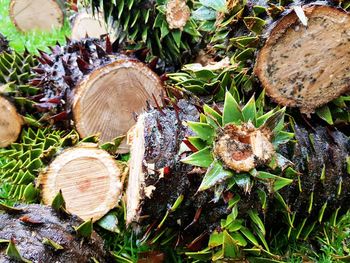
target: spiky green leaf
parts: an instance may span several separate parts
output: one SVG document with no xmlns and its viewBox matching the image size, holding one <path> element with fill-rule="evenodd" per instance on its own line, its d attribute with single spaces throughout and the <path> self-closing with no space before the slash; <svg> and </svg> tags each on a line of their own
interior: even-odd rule
<svg viewBox="0 0 350 263">
<path fill-rule="evenodd" d="M 86 238 L 90 238 L 91 235 L 93 231 L 93 224 L 92 219 L 89 220 L 84 222 L 80 225 L 74 228 L 79 236 Z"/>
<path fill-rule="evenodd" d="M 51 247 L 56 251 L 59 250 L 63 250 L 64 248 L 59 244 L 51 239 L 47 238 L 44 237 L 42 241 L 42 243 Z"/>
<path fill-rule="evenodd" d="M 214 160 L 209 167 L 204 177 L 200 186 L 199 187 L 198 191 L 202 191 L 206 190 L 215 185 L 218 183 L 222 182 L 228 178 L 233 176 L 233 174 L 230 170 L 225 170 L 220 162 L 216 160 Z"/>
<path fill-rule="evenodd" d="M 232 95 L 228 92 L 226 92 L 224 105 L 223 116 L 223 125 L 230 123 L 240 124 L 243 119 L 243 117 L 241 109 L 239 105 Z"/>
<path fill-rule="evenodd" d="M 207 168 L 210 166 L 214 159 L 210 147 L 207 147 L 203 149 L 181 160 L 183 163 L 190 164 L 196 166 Z"/>
</svg>

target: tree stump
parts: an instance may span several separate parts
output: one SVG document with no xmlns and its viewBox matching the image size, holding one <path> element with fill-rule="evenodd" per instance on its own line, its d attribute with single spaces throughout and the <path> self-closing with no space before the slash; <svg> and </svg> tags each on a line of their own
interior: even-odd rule
<svg viewBox="0 0 350 263">
<path fill-rule="evenodd" d="M 122 184 L 121 179 L 122 169 L 108 153 L 100 149 L 96 148 L 96 144 L 83 144 L 83 145 L 65 150 L 59 155 L 53 161 L 45 172 L 41 173 L 38 179 L 38 184 L 42 189 L 42 199 L 44 204 L 51 204 L 57 194 L 61 189 L 66 204 L 66 208 L 69 212 L 77 215 L 84 220 L 92 219 L 94 221 L 99 219 L 117 205 L 122 191 Z"/>
<path fill-rule="evenodd" d="M 102 13 L 95 13 L 95 15 L 83 12 L 84 13 L 78 13 L 74 18 L 71 24 L 72 32 L 70 37 L 74 40 L 81 40 L 87 36 L 95 38 L 101 38 L 99 36 L 109 34 L 111 41 L 116 40 L 108 25 L 105 21 Z"/>
<path fill-rule="evenodd" d="M 21 131 L 21 126 L 22 128 L 23 121 L 21 117 L 17 112 L 15 107 L 6 99 L 4 97 L 0 96 L 0 147 L 5 147 L 16 141 Z"/>
<path fill-rule="evenodd" d="M 272 30 L 264 46 L 259 53 L 255 67 L 255 71 L 269 96 L 278 103 L 286 106 L 297 107 L 304 113 L 313 113 L 316 108 L 323 105 L 339 96 L 350 89 L 349 81 L 350 77 L 349 63 L 350 57 L 350 14 L 335 7 L 316 5 L 302 8 L 308 20 L 307 27 L 303 25 L 296 13 L 292 12 L 280 19 Z"/>
<path fill-rule="evenodd" d="M 33 30 L 37 30 L 41 31 L 50 32 L 54 28 L 59 28 L 63 26 L 64 22 L 64 2 L 61 0 L 30 0 L 32 1 L 24 0 L 11 0 L 10 5 L 9 13 L 12 21 L 15 25 L 18 30 L 23 32 L 27 32 Z"/>
<path fill-rule="evenodd" d="M 162 85 L 159 77 L 144 64 L 136 61 L 120 59 L 96 70 L 87 76 L 86 79 L 77 86 L 72 109 L 75 126 L 81 137 L 85 137 L 96 133 L 100 133 L 100 140 L 104 142 L 110 141 L 117 136 L 126 133 L 135 122 L 132 117 L 133 113 L 141 113 L 147 106 L 147 101 L 153 101 L 152 94 L 158 97 L 162 89 Z"/>
</svg>

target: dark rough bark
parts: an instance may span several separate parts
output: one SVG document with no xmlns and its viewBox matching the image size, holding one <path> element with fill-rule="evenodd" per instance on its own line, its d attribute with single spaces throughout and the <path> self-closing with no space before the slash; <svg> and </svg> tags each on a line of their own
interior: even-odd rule
<svg viewBox="0 0 350 263">
<path fill-rule="evenodd" d="M 14 240 L 16 246 L 23 258 L 36 262 L 92 262 L 94 257 L 99 262 L 111 262 L 106 252 L 103 247 L 103 239 L 94 231 L 90 239 L 84 239 L 77 237 L 73 226 L 77 226 L 83 222 L 77 216 L 59 214 L 50 207 L 35 204 L 33 205 L 20 205 L 18 208 L 24 209 L 18 213 L 6 213 L 0 214 L 0 239 L 10 240 Z M 5 255 L 6 243 L 0 245 L 0 262 L 18 262 Z M 44 237 L 61 245 L 64 249 L 56 251 L 49 246 L 42 243 Z"/>
<path fill-rule="evenodd" d="M 184 196 L 182 203 L 175 211 L 170 213 L 164 225 L 174 227 L 180 232 L 185 232 L 186 237 L 191 238 L 195 237 L 206 231 L 209 233 L 219 225 L 220 219 L 225 218 L 228 212 L 224 197 L 238 195 L 242 198 L 238 205 L 240 216 L 245 219 L 250 208 L 257 209 L 263 217 L 268 228 L 278 231 L 281 227 L 285 228 L 283 221 L 276 222 L 276 217 L 280 217 L 280 206 L 276 202 L 274 193 L 269 194 L 267 210 L 262 211 L 259 197 L 256 189 L 261 189 L 268 193 L 267 185 L 257 179 L 251 191 L 246 192 L 243 188 L 235 187 L 228 192 L 224 192 L 218 202 L 214 203 L 214 193 L 213 189 L 202 192 L 197 192 L 206 170 L 183 164 L 179 160 L 185 156 L 177 154 L 184 137 L 193 135 L 187 128 L 179 124 L 176 115 L 176 111 L 170 106 L 161 111 L 153 110 L 144 114 L 144 141 L 145 151 L 143 158 L 144 185 L 140 189 L 141 193 L 138 211 L 141 217 L 137 225 L 145 226 L 154 223 L 156 227 L 180 195 Z M 300 173 L 300 178 L 302 191 L 300 191 L 297 177 L 293 177 L 293 183 L 279 191 L 289 207 L 291 212 L 296 214 L 295 226 L 307 217 L 309 223 L 316 221 L 323 206 L 327 201 L 324 220 L 340 206 L 345 211 L 349 206 L 346 201 L 350 198 L 350 181 L 346 161 L 350 153 L 350 139 L 341 132 L 317 125 L 313 129 L 309 129 L 295 125 L 295 131 L 296 141 L 283 146 L 277 151 L 294 163 L 293 169 Z M 185 120 L 198 121 L 198 113 L 194 106 L 180 101 L 178 117 L 181 122 Z M 192 222 L 198 209 L 202 209 L 196 223 L 187 228 Z M 313 191 L 313 202 L 311 211 L 309 214 L 310 199 Z M 263 170 L 278 174 L 267 167 Z M 144 188 L 151 187 L 151 195 Z M 339 193 L 339 183 L 343 184 Z M 129 182 L 129 186 L 133 187 L 133 182 Z M 323 173 L 325 175 L 324 179 L 320 177 Z"/>
<path fill-rule="evenodd" d="M 4 52 L 7 51 L 5 52 L 10 52 L 9 45 L 9 43 L 7 39 L 0 33 L 0 53 Z"/>
<path fill-rule="evenodd" d="M 181 100 L 176 106 L 177 110 L 171 107 L 167 107 L 160 112 L 156 109 L 144 114 L 145 149 L 143 163 L 144 180 L 145 184 L 141 187 L 140 191 L 142 191 L 139 207 L 139 212 L 142 219 L 138 223 L 141 225 L 147 225 L 151 223 L 160 223 L 167 211 L 175 202 L 180 195 L 184 196 L 182 203 L 176 210 L 170 214 L 164 225 L 177 228 L 180 232 L 186 230 L 183 236 L 187 241 L 191 241 L 197 236 L 201 234 L 205 231 L 212 230 L 217 226 L 223 216 L 227 214 L 226 204 L 222 201 L 217 203 L 213 202 L 214 197 L 214 193 L 211 191 L 197 193 L 198 188 L 203 178 L 203 171 L 194 168 L 179 161 L 183 157 L 179 152 L 181 143 L 185 137 L 193 134 L 187 127 L 183 125 L 183 121 L 197 121 L 199 117 L 197 108 L 187 102 Z M 189 226 L 194 219 L 198 208 L 202 210 L 197 222 Z M 145 193 L 146 187 L 155 187 L 150 196 Z M 129 187 L 133 187 L 133 182 L 129 182 Z"/>
<path fill-rule="evenodd" d="M 197 121 L 199 117 L 196 107 L 189 103 L 181 99 L 177 105 L 178 110 L 172 107 L 166 108 L 161 111 L 155 109 L 145 114 L 145 144 L 146 148 L 144 160 L 148 163 L 155 163 L 155 169 L 160 169 L 166 167 L 174 167 L 179 161 L 180 157 L 178 153 L 180 145 L 185 136 L 193 135 L 190 130 L 184 125 L 183 121 Z"/>
<path fill-rule="evenodd" d="M 340 207 L 344 210 L 349 208 L 348 201 L 350 197 L 350 181 L 347 169 L 347 158 L 350 154 L 350 139 L 340 131 L 334 130 L 320 126 L 316 127 L 313 131 L 307 129 L 296 125 L 295 128 L 296 143 L 290 157 L 295 166 L 295 168 L 300 174 L 302 192 L 300 192 L 296 181 L 292 186 L 283 189 L 281 193 L 285 198 L 287 204 L 291 205 L 291 210 L 298 212 L 301 217 L 305 217 L 316 218 L 324 203 L 327 202 L 326 214 L 330 214 Z M 314 196 L 313 207 L 310 215 L 308 211 L 312 191 Z M 341 191 L 338 195 L 339 184 L 341 184 Z M 324 180 L 320 177 L 324 173 Z"/>
</svg>

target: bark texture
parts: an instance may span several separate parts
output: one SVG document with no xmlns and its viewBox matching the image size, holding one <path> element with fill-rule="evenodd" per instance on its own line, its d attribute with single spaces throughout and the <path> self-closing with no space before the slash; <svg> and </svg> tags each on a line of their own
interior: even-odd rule
<svg viewBox="0 0 350 263">
<path fill-rule="evenodd" d="M 60 214 L 48 206 L 34 204 L 32 205 L 21 205 L 16 208 L 21 208 L 21 212 L 9 213 L 4 213 L 0 214 L 0 239 L 7 240 L 13 240 L 22 257 L 33 262 L 70 262 L 74 263 L 89 262 L 94 262 L 93 258 L 100 262 L 111 262 L 104 248 L 103 241 L 97 233 L 93 232 L 90 239 L 84 239 L 77 236 L 73 227 L 81 224 L 82 220 L 73 215 Z M 6 245 L 2 243 L 0 246 L 0 261 L 6 263 L 18 262 L 5 255 Z M 62 249 L 56 251 L 50 246 L 43 244 L 44 238 L 49 239 L 62 246 Z"/>
</svg>

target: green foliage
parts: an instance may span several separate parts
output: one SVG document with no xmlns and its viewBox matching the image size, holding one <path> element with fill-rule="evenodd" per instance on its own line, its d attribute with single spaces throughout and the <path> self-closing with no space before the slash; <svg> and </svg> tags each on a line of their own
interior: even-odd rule
<svg viewBox="0 0 350 263">
<path fill-rule="evenodd" d="M 8 245 L 5 253 L 6 253 L 7 256 L 16 261 L 26 263 L 31 263 L 33 262 L 29 260 L 22 257 L 14 241 L 12 239 L 8 241 Z"/>
<path fill-rule="evenodd" d="M 94 10 L 103 10 L 107 21 L 114 20 L 114 24 L 117 31 L 117 40 L 128 48 L 137 49 L 147 47 L 150 51 L 151 56 L 158 56 L 170 62 L 177 64 L 185 58 L 182 54 L 191 55 L 193 46 L 199 42 L 199 37 L 201 36 L 193 19 L 189 19 L 183 29 L 170 29 L 166 17 L 166 5 L 167 1 L 162 0 L 154 1 L 130 0 L 119 0 L 115 1 L 107 0 L 102 1 L 98 0 L 89 0 Z M 187 3 L 191 9 L 191 2 L 187 0 Z"/>
<path fill-rule="evenodd" d="M 350 95 L 344 95 L 321 107 L 317 109 L 316 110 L 316 115 L 331 125 L 343 123 L 349 123 L 350 121 L 350 114 L 349 110 L 350 104 Z"/>
<path fill-rule="evenodd" d="M 266 237 L 266 230 L 261 217 L 261 211 L 266 210 L 268 195 L 283 203 L 283 199 L 278 192 L 285 187 L 293 183 L 295 178 L 289 178 L 273 174 L 266 171 L 273 170 L 280 174 L 286 167 L 287 159 L 277 160 L 259 170 L 253 169 L 248 173 L 239 173 L 229 169 L 213 154 L 215 142 L 223 127 L 233 124 L 238 125 L 249 122 L 259 129 L 269 129 L 272 133 L 272 143 L 277 151 L 279 145 L 288 141 L 294 135 L 284 132 L 284 115 L 285 109 L 276 108 L 266 113 L 260 108 L 265 104 L 261 96 L 255 101 L 254 95 L 246 104 L 242 105 L 237 91 L 233 90 L 232 94 L 226 91 L 224 104 L 222 113 L 207 105 L 204 105 L 200 122 L 188 122 L 188 126 L 195 132 L 196 136 L 188 138 L 188 141 L 201 140 L 201 144 L 206 146 L 182 160 L 185 163 L 208 168 L 198 191 L 211 190 L 215 192 L 220 196 L 222 192 L 231 191 L 235 196 L 228 201 L 228 208 L 231 212 L 226 219 L 221 219 L 220 228 L 212 233 L 208 245 L 210 249 L 194 253 L 186 253 L 193 258 L 205 256 L 214 261 L 229 257 L 238 258 L 242 256 L 243 251 L 267 255 L 277 257 L 271 253 Z M 254 209 L 239 212 L 239 208 L 242 201 L 240 194 L 242 190 L 249 195 L 258 195 L 260 200 L 259 210 Z M 276 155 L 274 159 L 282 159 L 281 155 Z"/>
<path fill-rule="evenodd" d="M 79 236 L 86 238 L 90 238 L 91 235 L 93 231 L 93 224 L 92 219 L 89 220 L 84 222 L 80 225 L 74 228 L 78 235 Z"/>
<path fill-rule="evenodd" d="M 188 64 L 184 66 L 180 72 L 166 74 L 169 79 L 167 83 L 181 89 L 183 89 L 191 92 L 198 96 L 205 97 L 208 101 L 223 101 L 225 98 L 225 91 L 227 90 L 231 92 L 236 99 L 238 97 L 238 90 L 249 92 L 252 89 L 253 77 L 248 73 L 249 69 L 236 65 L 232 65 L 228 60 L 227 63 L 223 63 L 223 66 L 215 69 L 204 67 L 199 64 Z"/>
<path fill-rule="evenodd" d="M 70 26 L 67 18 L 62 29 L 53 29 L 50 33 L 34 31 L 27 33 L 23 33 L 18 31 L 10 19 L 9 12 L 9 6 L 10 0 L 0 0 L 0 23 L 1 33 L 6 36 L 10 43 L 11 48 L 18 52 L 23 52 L 27 50 L 31 53 L 38 54 L 38 49 L 49 52 L 49 46 L 54 46 L 58 42 L 64 45 L 65 41 L 65 36 L 70 36 Z"/>
<path fill-rule="evenodd" d="M 18 202 L 32 203 L 38 201 L 38 194 L 39 190 L 35 187 L 34 183 L 35 179 L 39 173 L 59 150 L 63 147 L 73 145 L 78 141 L 78 135 L 74 130 L 68 134 L 63 131 L 53 131 L 49 129 L 40 129 L 36 131 L 30 128 L 23 130 L 18 143 L 14 143 L 6 149 L 0 149 L 0 203 L 12 204 Z"/>
<path fill-rule="evenodd" d="M 95 224 L 95 228 L 104 239 L 107 247 L 111 252 L 117 262 L 123 262 L 128 263 L 137 262 L 138 257 L 138 253 L 149 250 L 149 247 L 145 244 L 137 240 L 137 238 L 131 229 L 127 229 L 125 223 L 126 209 L 125 202 L 121 201 L 121 206 L 119 206 L 108 214 L 107 216 L 112 213 L 115 221 L 118 224 L 112 227 L 115 229 L 118 229 L 118 231 L 111 231 L 108 229 L 105 229 L 106 221 L 104 217 Z M 108 228 L 112 226 L 109 224 Z"/>
<path fill-rule="evenodd" d="M 21 54 L 17 52 L 8 53 L 6 52 L 0 54 L 0 86 L 2 86 L 0 90 L 0 95 L 4 95 L 10 98 L 15 104 L 20 113 L 26 116 L 27 124 L 35 124 L 35 120 L 29 115 L 31 107 L 34 103 L 29 99 L 31 95 L 32 96 L 37 94 L 39 90 L 38 88 L 28 85 L 28 81 L 34 76 L 31 70 L 34 67 L 38 64 L 37 61 L 33 55 L 25 53 L 26 54 Z M 30 123 L 31 120 L 34 123 Z"/>
<path fill-rule="evenodd" d="M 316 227 L 312 235 L 306 240 L 292 240 L 285 236 L 283 232 L 277 233 L 271 243 L 271 248 L 276 253 L 284 255 L 284 262 L 292 263 L 313 262 L 328 262 L 349 262 L 350 253 L 349 248 L 350 215 L 350 211 L 339 217 L 338 210 L 333 213 L 332 217 L 323 224 Z"/>
</svg>

